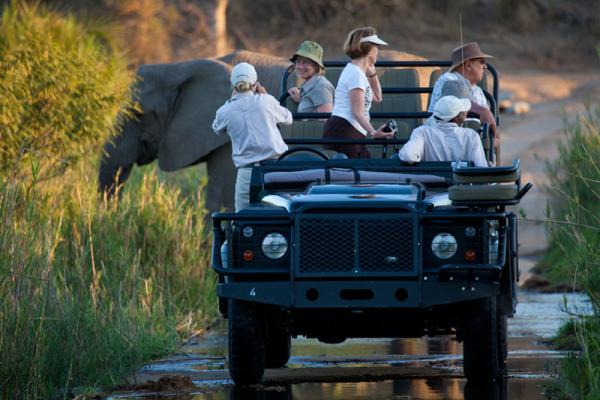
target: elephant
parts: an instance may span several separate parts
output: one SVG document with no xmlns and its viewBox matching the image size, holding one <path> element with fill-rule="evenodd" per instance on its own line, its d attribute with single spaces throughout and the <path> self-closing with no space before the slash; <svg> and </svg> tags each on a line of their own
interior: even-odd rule
<svg viewBox="0 0 600 400">
<path fill-rule="evenodd" d="M 111 195 L 118 185 L 126 181 L 134 165 L 145 165 L 157 159 L 159 168 L 165 171 L 173 171 L 202 162 L 207 162 L 208 181 L 205 198 L 205 205 L 209 212 L 233 208 L 234 186 L 236 171 L 231 158 L 231 146 L 228 136 L 218 136 L 213 133 L 211 127 L 216 111 L 231 95 L 230 74 L 232 66 L 243 61 L 253 64 L 257 71 L 259 81 L 271 94 L 278 96 L 281 77 L 290 64 L 290 60 L 247 51 L 236 51 L 217 59 L 198 59 L 179 63 L 143 65 L 137 70 L 137 81 L 134 93 L 141 110 L 132 118 L 126 120 L 120 132 L 105 143 L 99 170 L 99 189 Z"/>
</svg>

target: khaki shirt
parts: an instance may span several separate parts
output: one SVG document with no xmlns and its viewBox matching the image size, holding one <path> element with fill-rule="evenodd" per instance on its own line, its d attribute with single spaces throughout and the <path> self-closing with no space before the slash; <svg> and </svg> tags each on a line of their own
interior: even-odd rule
<svg viewBox="0 0 600 400">
<path fill-rule="evenodd" d="M 217 135 L 227 134 L 231 137 L 232 145 L 232 156 L 234 164 L 237 168 L 250 164 L 268 159 L 275 158 L 285 152 L 288 148 L 281 136 L 277 124 L 291 125 L 292 121 L 292 115 L 290 111 L 280 105 L 274 97 L 268 94 L 257 94 L 249 91 L 235 95 L 216 111 L 216 115 L 212 128 Z"/>
</svg>

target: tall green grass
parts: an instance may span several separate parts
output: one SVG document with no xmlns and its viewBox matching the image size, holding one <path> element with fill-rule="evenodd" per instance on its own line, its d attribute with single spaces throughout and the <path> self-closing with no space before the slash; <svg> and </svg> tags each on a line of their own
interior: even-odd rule
<svg viewBox="0 0 600 400">
<path fill-rule="evenodd" d="M 123 192 L 120 201 L 100 199 L 96 191 L 96 183 L 88 168 L 81 167 L 79 173 L 70 173 L 59 182 L 29 185 L 5 179 L 0 188 L 0 334 L 0 383 L 2 397 L 8 399 L 46 398 L 55 393 L 69 393 L 74 386 L 92 386 L 121 383 L 140 364 L 176 349 L 183 336 L 204 326 L 216 316 L 215 280 L 209 269 L 210 240 L 205 225 L 202 198 L 184 198 L 175 190 L 167 190 L 153 174 L 143 175 L 140 183 Z"/>
<path fill-rule="evenodd" d="M 552 397 L 567 400 L 600 400 L 600 137 L 600 108 L 596 108 L 568 123 L 565 130 L 567 135 L 565 144 L 559 147 L 559 159 L 548 169 L 554 195 L 548 227 L 549 235 L 549 249 L 544 262 L 546 270 L 554 281 L 568 281 L 575 287 L 582 289 L 590 297 L 593 314 L 576 317 L 563 329 L 562 335 L 573 335 L 581 352 L 569 357 L 562 363 L 558 382 L 552 389 Z"/>
</svg>

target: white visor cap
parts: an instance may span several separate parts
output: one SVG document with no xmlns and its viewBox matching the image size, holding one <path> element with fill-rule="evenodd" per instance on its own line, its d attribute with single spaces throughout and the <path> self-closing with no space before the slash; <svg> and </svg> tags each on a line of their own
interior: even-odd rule
<svg viewBox="0 0 600 400">
<path fill-rule="evenodd" d="M 444 121 L 449 121 L 456 117 L 459 113 L 467 111 L 471 108 L 471 104 L 470 100 L 466 99 L 460 99 L 454 96 L 444 96 L 437 101 L 434 107 L 433 115 L 438 119 Z"/>
<path fill-rule="evenodd" d="M 375 34 L 376 35 L 372 35 L 361 38 L 359 42 L 362 43 L 367 42 L 378 45 L 388 45 L 388 43 L 387 43 L 381 39 Z"/>
<path fill-rule="evenodd" d="M 231 77 L 231 84 L 234 86 L 241 82 L 246 82 L 252 85 L 257 81 L 257 74 L 255 69 L 253 65 L 243 62 L 234 66 L 232 70 Z"/>
</svg>

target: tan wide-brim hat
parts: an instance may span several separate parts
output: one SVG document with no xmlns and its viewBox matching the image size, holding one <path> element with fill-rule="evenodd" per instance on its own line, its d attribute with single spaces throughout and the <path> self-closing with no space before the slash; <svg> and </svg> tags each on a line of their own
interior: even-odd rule
<svg viewBox="0 0 600 400">
<path fill-rule="evenodd" d="M 465 62 L 472 59 L 481 58 L 493 58 L 493 56 L 486 54 L 482 52 L 479 46 L 476 42 L 472 42 L 456 48 L 452 51 L 451 58 L 452 64 L 449 69 L 449 71 L 453 71 L 456 68 L 461 65 Z"/>
<path fill-rule="evenodd" d="M 305 41 L 301 43 L 298 49 L 290 59 L 290 61 L 295 62 L 295 57 L 300 56 L 306 58 L 316 63 L 320 68 L 325 69 L 322 59 L 323 59 L 323 49 L 318 43 L 311 41 Z"/>
</svg>

